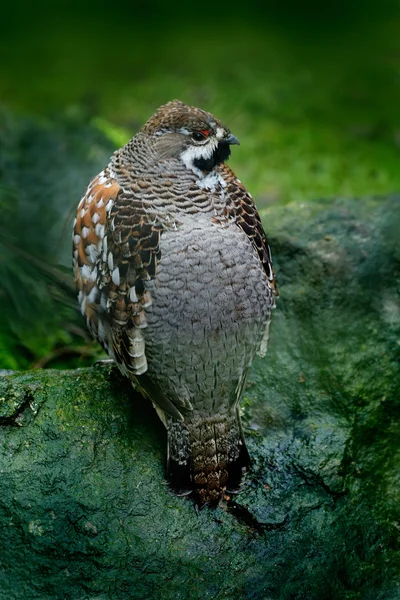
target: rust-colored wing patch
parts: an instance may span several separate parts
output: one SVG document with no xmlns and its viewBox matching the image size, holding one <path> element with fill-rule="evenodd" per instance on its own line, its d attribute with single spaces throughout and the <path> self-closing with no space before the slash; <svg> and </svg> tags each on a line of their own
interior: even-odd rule
<svg viewBox="0 0 400 600">
<path fill-rule="evenodd" d="M 119 185 L 115 180 L 107 176 L 105 170 L 91 181 L 85 194 L 79 203 L 74 228 L 74 236 L 73 240 L 74 248 L 75 275 L 77 279 L 77 284 L 81 282 L 79 278 L 84 279 L 77 273 L 76 268 L 85 265 L 91 265 L 95 262 L 94 256 L 99 254 L 101 241 L 104 237 L 105 228 L 107 216 L 107 210 L 115 200 L 119 191 Z"/>
<path fill-rule="evenodd" d="M 78 207 L 73 237 L 74 269 L 81 310 L 93 335 L 119 365 L 122 371 L 128 374 L 139 375 L 147 370 L 144 337 L 142 331 L 147 326 L 145 310 L 151 303 L 151 297 L 145 282 L 154 277 L 159 256 L 159 243 L 162 227 L 145 213 L 133 196 L 124 192 L 106 169 L 92 181 Z"/>
<path fill-rule="evenodd" d="M 92 180 L 78 206 L 73 233 L 73 263 L 75 279 L 82 313 L 86 318 L 88 326 L 92 333 L 100 342 L 107 349 L 106 341 L 102 333 L 102 326 L 99 322 L 99 309 L 98 304 L 100 294 L 98 284 L 99 265 L 102 254 L 106 227 L 107 211 L 116 198 L 119 191 L 118 183 L 110 177 L 109 173 L 105 170 Z"/>
</svg>

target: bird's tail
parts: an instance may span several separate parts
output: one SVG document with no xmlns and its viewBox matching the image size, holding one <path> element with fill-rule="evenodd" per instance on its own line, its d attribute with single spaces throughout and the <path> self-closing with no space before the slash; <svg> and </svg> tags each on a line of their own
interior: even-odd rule
<svg viewBox="0 0 400 600">
<path fill-rule="evenodd" d="M 207 504 L 217 504 L 227 491 L 233 493 L 239 490 L 243 475 L 250 465 L 250 460 L 244 439 L 239 415 L 237 410 L 227 416 L 208 418 L 191 422 L 178 421 L 172 418 L 167 422 L 168 436 L 168 458 L 167 473 L 172 487 L 179 495 L 186 495 L 194 493 L 199 506 Z"/>
</svg>

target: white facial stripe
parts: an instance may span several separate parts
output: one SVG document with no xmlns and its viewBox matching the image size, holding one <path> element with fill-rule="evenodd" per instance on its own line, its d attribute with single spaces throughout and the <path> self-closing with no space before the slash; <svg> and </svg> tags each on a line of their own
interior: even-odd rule
<svg viewBox="0 0 400 600">
<path fill-rule="evenodd" d="M 182 161 L 188 169 L 193 171 L 197 175 L 202 176 L 202 172 L 197 168 L 193 165 L 194 160 L 202 158 L 206 160 L 211 157 L 219 142 L 214 138 L 209 140 L 207 144 L 200 146 L 191 146 L 181 153 L 180 157 Z"/>
<path fill-rule="evenodd" d="M 224 137 L 225 133 L 223 129 L 219 127 L 218 127 L 216 132 L 216 136 L 218 140 L 220 140 Z"/>
</svg>

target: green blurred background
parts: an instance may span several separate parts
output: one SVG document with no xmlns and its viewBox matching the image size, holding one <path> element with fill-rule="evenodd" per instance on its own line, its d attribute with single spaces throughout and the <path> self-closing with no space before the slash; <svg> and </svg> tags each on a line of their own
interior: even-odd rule
<svg viewBox="0 0 400 600">
<path fill-rule="evenodd" d="M 177 98 L 215 113 L 242 142 L 234 151 L 230 163 L 255 197 L 261 212 L 273 203 L 300 203 L 322 197 L 377 195 L 400 189 L 400 3 L 387 0 L 339 0 L 331 3 L 284 1 L 192 4 L 153 2 L 92 2 L 35 3 L 17 2 L 2 8 L 0 79 L 0 368 L 17 369 L 35 366 L 84 366 L 101 355 L 96 345 L 91 342 L 76 307 L 70 264 L 70 232 L 74 209 L 90 178 L 104 166 L 113 150 L 127 141 L 162 103 Z"/>
</svg>

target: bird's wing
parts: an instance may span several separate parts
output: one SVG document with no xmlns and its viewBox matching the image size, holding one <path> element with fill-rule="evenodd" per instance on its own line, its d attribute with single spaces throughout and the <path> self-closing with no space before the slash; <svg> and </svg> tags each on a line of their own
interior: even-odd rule
<svg viewBox="0 0 400 600">
<path fill-rule="evenodd" d="M 145 310 L 152 303 L 150 294 L 146 289 L 146 282 L 155 276 L 157 261 L 160 256 L 159 243 L 163 226 L 151 215 L 146 213 L 135 199 L 135 190 L 124 191 L 107 169 L 92 180 L 78 208 L 74 230 L 74 271 L 82 313 L 86 318 L 90 330 L 127 376 L 140 375 L 147 370 L 143 329 L 147 326 Z"/>
<path fill-rule="evenodd" d="M 266 276 L 268 284 L 275 296 L 279 296 L 272 263 L 271 254 L 267 238 L 262 225 L 261 220 L 254 202 L 251 196 L 243 185 L 230 168 L 224 162 L 218 169 L 226 184 L 226 197 L 230 199 L 227 208 L 227 213 L 229 217 L 233 217 L 238 225 L 244 232 L 250 240 L 262 263 Z"/>
<path fill-rule="evenodd" d="M 258 255 L 263 267 L 268 285 L 271 291 L 271 296 L 279 296 L 278 289 L 272 264 L 271 254 L 267 238 L 262 225 L 261 220 L 252 197 L 240 181 L 229 167 L 223 163 L 218 169 L 226 184 L 226 197 L 230 199 L 227 208 L 227 216 L 233 218 L 238 226 L 242 229 L 249 239 Z M 270 323 L 268 318 L 265 328 L 258 350 L 258 354 L 263 357 L 267 351 Z"/>
</svg>

